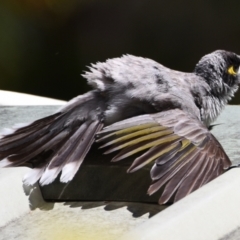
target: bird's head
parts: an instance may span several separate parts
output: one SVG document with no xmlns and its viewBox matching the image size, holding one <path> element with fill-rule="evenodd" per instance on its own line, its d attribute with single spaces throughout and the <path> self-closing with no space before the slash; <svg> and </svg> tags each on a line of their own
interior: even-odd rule
<svg viewBox="0 0 240 240">
<path fill-rule="evenodd" d="M 209 85 L 211 89 L 211 94 L 212 94 L 220 98 L 222 97 L 226 99 L 227 101 L 231 99 L 237 90 L 240 83 L 240 73 L 239 69 L 240 63 L 240 56 L 234 53 L 223 50 L 218 50 L 213 52 L 202 57 L 196 66 L 194 71 L 196 75 L 203 77 Z"/>
</svg>

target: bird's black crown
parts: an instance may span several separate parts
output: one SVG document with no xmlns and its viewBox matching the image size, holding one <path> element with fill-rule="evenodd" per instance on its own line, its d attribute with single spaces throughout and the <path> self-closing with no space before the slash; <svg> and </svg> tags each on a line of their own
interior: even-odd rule
<svg viewBox="0 0 240 240">
<path fill-rule="evenodd" d="M 233 94 L 237 89 L 240 82 L 240 77 L 238 72 L 240 64 L 240 56 L 234 53 L 223 50 L 218 50 L 213 52 L 202 57 L 196 66 L 194 71 L 196 75 L 203 77 L 204 79 L 210 86 L 213 94 L 222 94 L 227 96 L 225 97 L 232 97 Z"/>
</svg>

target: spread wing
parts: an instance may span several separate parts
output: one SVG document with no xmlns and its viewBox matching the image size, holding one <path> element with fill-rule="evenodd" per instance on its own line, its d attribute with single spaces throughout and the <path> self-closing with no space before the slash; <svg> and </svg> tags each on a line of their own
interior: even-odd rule
<svg viewBox="0 0 240 240">
<path fill-rule="evenodd" d="M 71 101 L 63 108 L 58 112 L 52 115 L 35 121 L 23 127 L 14 129 L 7 135 L 0 136 L 0 167 L 9 167 L 27 165 L 31 165 L 34 169 L 27 174 L 24 178 L 24 183 L 29 185 L 33 184 L 39 180 L 41 185 L 45 185 L 54 181 L 61 171 L 61 175 L 60 182 L 66 182 L 71 181 L 80 167 L 94 140 L 95 135 L 103 126 L 99 116 L 101 110 L 101 106 L 96 109 L 100 101 L 95 96 L 93 91 L 77 97 Z"/>
<path fill-rule="evenodd" d="M 143 115 L 125 120 L 114 124 L 107 127 L 100 132 L 98 142 L 107 142 L 101 147 L 110 147 L 105 153 L 113 152 L 118 150 L 120 152 L 111 160 L 115 162 L 126 158 L 137 153 L 141 155 L 134 160 L 127 172 L 133 172 L 141 168 L 150 162 L 154 162 L 150 174 L 153 183 L 148 190 L 148 194 L 153 194 L 164 186 L 164 190 L 159 200 L 160 205 L 166 203 L 172 200 L 177 201 L 223 173 L 225 169 L 229 168 L 231 163 L 222 146 L 203 124 L 197 119 L 179 109 L 175 109 L 154 114 Z"/>
</svg>

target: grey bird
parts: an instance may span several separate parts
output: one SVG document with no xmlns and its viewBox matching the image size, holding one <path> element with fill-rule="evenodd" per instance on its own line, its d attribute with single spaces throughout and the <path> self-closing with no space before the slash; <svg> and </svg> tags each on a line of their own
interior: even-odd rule
<svg viewBox="0 0 240 240">
<path fill-rule="evenodd" d="M 237 90 L 240 80 L 238 71 L 240 63 L 240 56 L 234 53 L 222 50 L 217 50 L 201 58 L 192 73 L 186 73 L 170 69 L 150 59 L 128 55 L 117 58 L 110 59 L 102 63 L 92 64 L 84 75 L 93 90 L 71 100 L 55 114 L 38 120 L 19 128 L 15 127 L 9 134 L 2 134 L 0 141 L 0 167 L 7 167 L 27 165 L 34 167 L 24 178 L 25 184 L 35 184 L 38 180 L 41 185 L 51 184 L 60 173 L 60 181 L 65 182 L 71 181 L 81 165 L 92 144 L 95 140 L 103 144 L 101 147 L 108 147 L 107 153 L 118 151 L 112 161 L 119 161 L 133 155 L 138 154 L 127 172 L 133 172 L 152 162 L 153 164 L 150 173 L 152 184 L 147 191 L 150 195 L 163 188 L 163 192 L 159 200 L 159 205 L 172 201 L 177 201 L 221 174 L 230 167 L 231 163 L 223 148 L 217 140 L 210 132 L 208 128 Z"/>
</svg>

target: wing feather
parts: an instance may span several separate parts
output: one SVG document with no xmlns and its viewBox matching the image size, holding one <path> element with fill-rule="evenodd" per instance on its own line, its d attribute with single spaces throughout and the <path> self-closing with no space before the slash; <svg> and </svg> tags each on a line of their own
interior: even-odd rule
<svg viewBox="0 0 240 240">
<path fill-rule="evenodd" d="M 196 118 L 178 109 L 153 114 L 147 114 L 132 118 L 116 123 L 105 128 L 99 134 L 98 142 L 106 142 L 101 147 L 110 147 L 105 153 L 110 153 L 119 150 L 121 151 L 114 157 L 112 161 L 119 161 L 137 153 L 142 153 L 133 162 L 127 172 L 133 172 L 138 170 L 151 162 L 155 161 L 150 173 L 151 179 L 154 181 L 148 190 L 148 194 L 153 194 L 161 188 L 165 187 L 162 196 L 159 200 L 160 204 L 166 203 L 172 200 L 176 201 L 202 186 L 222 173 L 231 166 L 231 162 L 220 144 L 204 125 Z"/>
<path fill-rule="evenodd" d="M 81 164 L 94 140 L 95 134 L 103 127 L 102 118 L 102 114 L 105 108 L 105 103 L 95 90 L 80 96 L 72 100 L 55 114 L 43 118 L 21 127 L 13 129 L 8 135 L 2 135 L 0 139 L 0 167 L 27 165 L 36 168 L 33 172 L 28 174 L 24 179 L 25 184 L 32 184 L 40 179 L 40 184 L 44 185 L 54 181 L 58 174 L 62 171 L 61 180 L 65 182 L 70 181 L 74 176 Z"/>
</svg>

